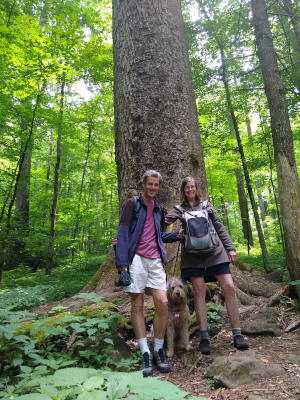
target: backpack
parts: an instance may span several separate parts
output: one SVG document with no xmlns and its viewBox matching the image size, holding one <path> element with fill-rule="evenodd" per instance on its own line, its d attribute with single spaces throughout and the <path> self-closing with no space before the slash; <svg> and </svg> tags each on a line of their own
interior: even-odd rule
<svg viewBox="0 0 300 400">
<path fill-rule="evenodd" d="M 133 198 L 135 202 L 135 206 L 133 215 L 131 223 L 131 226 L 134 220 L 135 222 L 138 218 L 138 212 L 141 206 L 141 203 L 139 199 L 139 196 L 133 196 Z M 116 252 L 117 239 L 116 235 L 112 240 L 114 252 Z M 164 211 L 162 207 L 159 207 L 160 213 L 162 218 L 163 216 L 164 218 Z M 163 226 L 162 228 L 164 228 Z"/>
<path fill-rule="evenodd" d="M 195 253 L 210 252 L 214 250 L 216 246 L 216 232 L 210 219 L 207 209 L 206 209 L 208 201 L 203 202 L 202 210 L 194 211 L 187 211 L 180 206 L 180 205 L 173 207 L 182 213 L 182 227 L 184 230 L 183 239 L 184 237 L 184 247 L 187 253 Z"/>
</svg>

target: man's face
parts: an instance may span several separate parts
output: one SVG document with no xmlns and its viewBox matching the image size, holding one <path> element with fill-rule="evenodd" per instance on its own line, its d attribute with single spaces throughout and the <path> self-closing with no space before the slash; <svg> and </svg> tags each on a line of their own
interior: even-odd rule
<svg viewBox="0 0 300 400">
<path fill-rule="evenodd" d="M 147 177 L 147 179 L 146 183 L 143 183 L 143 189 L 144 187 L 143 196 L 144 198 L 149 201 L 153 201 L 159 189 L 159 178 L 157 177 Z"/>
</svg>

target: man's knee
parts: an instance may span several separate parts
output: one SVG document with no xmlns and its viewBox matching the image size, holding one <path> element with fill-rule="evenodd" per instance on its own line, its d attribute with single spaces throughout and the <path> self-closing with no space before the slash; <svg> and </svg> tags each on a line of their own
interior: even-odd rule
<svg viewBox="0 0 300 400">
<path fill-rule="evenodd" d="M 144 303 L 144 294 L 140 293 L 138 294 L 132 294 L 131 297 L 131 308 L 132 312 L 136 314 L 140 314 L 143 313 Z"/>
</svg>

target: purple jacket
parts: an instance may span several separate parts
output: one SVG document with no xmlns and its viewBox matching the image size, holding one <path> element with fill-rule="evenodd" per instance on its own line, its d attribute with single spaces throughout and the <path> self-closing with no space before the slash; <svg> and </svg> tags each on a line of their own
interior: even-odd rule
<svg viewBox="0 0 300 400">
<path fill-rule="evenodd" d="M 142 234 L 147 213 L 147 208 L 140 193 L 139 200 L 141 203 L 137 219 L 133 221 L 135 206 L 135 200 L 132 198 L 126 201 L 122 209 L 117 235 L 117 241 L 115 263 L 117 268 L 127 267 L 131 264 L 135 254 Z M 168 233 L 164 232 L 164 212 L 161 216 L 162 205 L 154 198 L 155 203 L 153 212 L 156 234 L 156 240 L 163 264 L 166 265 L 167 261 L 167 254 L 163 243 L 171 243 L 179 240 L 177 237 L 179 231 Z"/>
</svg>

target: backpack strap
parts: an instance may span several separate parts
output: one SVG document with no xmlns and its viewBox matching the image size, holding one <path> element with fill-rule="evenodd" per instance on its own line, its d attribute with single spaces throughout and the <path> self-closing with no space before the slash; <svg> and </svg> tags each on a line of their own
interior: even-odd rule
<svg viewBox="0 0 300 400">
<path fill-rule="evenodd" d="M 208 204 L 208 200 L 206 200 L 203 202 L 202 209 L 206 209 Z"/>
<path fill-rule="evenodd" d="M 181 212 L 182 214 L 186 212 L 186 210 L 182 209 L 184 208 L 179 205 L 177 205 L 173 207 L 176 209 L 176 210 Z"/>
<path fill-rule="evenodd" d="M 138 216 L 138 212 L 141 206 L 141 203 L 138 196 L 133 196 L 133 197 L 135 204 L 134 213 L 133 220 L 137 220 Z"/>
</svg>

